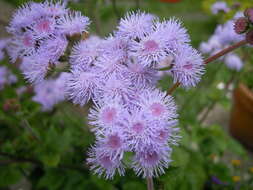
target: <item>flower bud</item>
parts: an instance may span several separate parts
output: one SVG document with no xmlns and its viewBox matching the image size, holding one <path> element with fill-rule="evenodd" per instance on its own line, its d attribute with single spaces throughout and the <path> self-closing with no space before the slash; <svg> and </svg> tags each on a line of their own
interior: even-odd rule
<svg viewBox="0 0 253 190">
<path fill-rule="evenodd" d="M 244 12 L 245 17 L 246 17 L 251 21 L 249 22 L 253 22 L 253 8 L 247 8 Z"/>
<path fill-rule="evenodd" d="M 246 29 L 247 31 L 249 25 L 248 20 L 244 17 L 240 17 L 240 18 L 236 20 L 234 25 L 234 29 L 237 34 L 241 34 L 245 32 L 246 32 Z"/>
<path fill-rule="evenodd" d="M 249 44 L 253 45 L 253 30 L 249 31 L 246 35 L 246 40 Z"/>
</svg>

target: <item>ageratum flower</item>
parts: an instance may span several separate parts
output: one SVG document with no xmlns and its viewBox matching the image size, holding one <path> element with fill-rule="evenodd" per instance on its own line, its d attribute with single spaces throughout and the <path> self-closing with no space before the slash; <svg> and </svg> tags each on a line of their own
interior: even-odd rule
<svg viewBox="0 0 253 190">
<path fill-rule="evenodd" d="M 171 148 L 167 146 L 157 147 L 150 146 L 146 146 L 141 150 L 136 152 L 136 154 L 133 159 L 133 166 L 132 166 L 137 176 L 142 175 L 143 178 L 150 177 L 156 177 L 164 173 L 165 173 L 164 169 L 168 168 L 169 164 L 171 161 L 170 157 L 172 150 Z"/>
<path fill-rule="evenodd" d="M 34 89 L 35 95 L 32 100 L 42 105 L 42 111 L 48 111 L 52 110 L 53 107 L 60 102 L 65 100 L 65 95 L 63 90 L 64 86 L 69 74 L 67 73 L 63 73 L 56 79 L 44 80 L 43 82 L 36 84 L 35 83 Z"/>
<path fill-rule="evenodd" d="M 133 41 L 130 47 L 131 55 L 135 57 L 140 60 L 142 64 L 146 65 L 151 66 L 160 62 L 166 58 L 166 57 L 171 55 L 177 53 L 180 44 L 181 45 L 189 42 L 189 38 L 187 33 L 185 29 L 181 26 L 181 24 L 178 20 L 174 19 L 170 19 L 169 21 L 158 22 L 154 24 L 153 28 L 153 32 L 143 38 L 139 41 Z"/>
<path fill-rule="evenodd" d="M 139 97 L 139 106 L 153 118 L 159 120 L 168 120 L 177 118 L 176 109 L 176 105 L 172 97 L 170 96 L 166 96 L 166 92 L 161 92 L 160 90 L 156 89 L 146 89 Z"/>
<path fill-rule="evenodd" d="M 218 14 L 220 12 L 224 12 L 226 13 L 230 11 L 230 9 L 227 4 L 226 2 L 222 1 L 218 1 L 216 2 L 211 6 L 211 10 L 214 15 Z"/>
<path fill-rule="evenodd" d="M 73 47 L 72 52 L 70 56 L 70 63 L 73 69 L 75 66 L 79 66 L 83 68 L 88 69 L 91 65 L 97 58 L 100 55 L 99 50 L 99 45 L 103 42 L 101 41 L 103 40 L 96 36 L 92 36 L 85 40 L 83 40 L 78 43 Z"/>
<path fill-rule="evenodd" d="M 32 60 L 30 63 L 37 63 L 34 65 L 30 65 L 32 69 L 28 67 L 23 67 L 23 70 L 30 82 L 40 82 L 35 79 L 42 79 L 45 74 L 44 72 L 42 76 L 36 76 L 36 74 L 41 74 L 41 71 L 34 71 L 38 68 L 45 68 L 45 66 L 49 64 L 57 64 L 59 59 L 64 53 L 68 44 L 66 37 L 76 34 L 80 34 L 88 29 L 89 22 L 89 18 L 82 16 L 80 12 L 71 12 L 67 9 L 65 4 L 60 2 L 56 3 L 46 1 L 41 3 L 30 2 L 24 5 L 15 12 L 9 26 L 7 28 L 8 32 L 12 34 L 12 38 L 10 46 L 8 48 L 8 52 L 12 62 L 15 62 L 18 58 Z M 45 57 L 44 61 L 39 58 L 46 56 Z M 37 65 L 42 62 L 41 66 Z M 26 68 L 30 70 L 24 70 Z M 32 76 L 32 78 L 28 77 Z"/>
<path fill-rule="evenodd" d="M 227 67 L 232 70 L 240 71 L 242 69 L 243 65 L 243 63 L 241 59 L 238 55 L 234 54 L 228 54 L 227 56 L 226 54 L 224 61 Z"/>
<path fill-rule="evenodd" d="M 98 88 L 97 86 L 100 80 L 100 79 L 96 70 L 95 69 L 89 70 L 82 70 L 81 68 L 79 69 L 72 70 L 72 72 L 66 84 L 66 93 L 71 100 L 72 100 L 74 104 L 78 104 L 83 105 L 87 103 L 90 99 L 94 98 L 94 96 Z"/>
<path fill-rule="evenodd" d="M 184 46 L 186 47 L 183 47 L 180 53 L 181 54 L 176 55 L 175 58 L 175 63 L 171 69 L 171 73 L 173 77 L 174 83 L 179 82 L 185 87 L 187 88 L 196 86 L 196 84 L 201 80 L 201 76 L 204 74 L 205 68 L 204 70 L 204 65 L 202 57 L 196 50 L 189 46 Z"/>
<path fill-rule="evenodd" d="M 88 157 L 87 162 L 90 166 L 91 164 L 90 168 L 96 175 L 97 173 L 99 177 L 103 176 L 107 179 L 112 179 L 116 173 L 119 173 L 120 176 L 124 175 L 125 170 L 122 161 L 119 157 L 117 158 L 112 159 L 109 154 L 105 154 L 103 150 L 102 152 L 100 147 L 92 147 L 88 153 L 89 159 Z"/>
<path fill-rule="evenodd" d="M 125 17 L 121 19 L 118 28 L 117 26 L 118 31 L 116 31 L 116 36 L 128 39 L 128 38 L 133 39 L 141 39 L 152 32 L 153 23 L 155 19 L 155 16 L 142 12 L 138 11 L 136 12 L 131 12 L 127 13 Z"/>
</svg>

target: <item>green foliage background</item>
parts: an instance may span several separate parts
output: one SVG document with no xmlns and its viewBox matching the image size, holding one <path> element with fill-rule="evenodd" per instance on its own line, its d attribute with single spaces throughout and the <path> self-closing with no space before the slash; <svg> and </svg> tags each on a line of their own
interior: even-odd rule
<svg viewBox="0 0 253 190">
<path fill-rule="evenodd" d="M 6 87 L 0 94 L 0 107 L 2 108 L 8 99 L 14 99 L 18 106 L 17 110 L 11 109 L 7 112 L 0 108 L 0 189 L 7 189 L 13 185 L 18 183 L 23 179 L 28 180 L 34 190 L 71 190 L 96 189 L 107 190 L 120 189 L 124 190 L 133 189 L 146 189 L 145 181 L 135 176 L 133 172 L 128 170 L 125 177 L 116 176 L 115 180 L 109 181 L 98 178 L 90 173 L 85 161 L 87 149 L 94 141 L 94 137 L 90 132 L 86 120 L 88 106 L 81 108 L 73 105 L 69 102 L 65 102 L 56 106 L 53 111 L 44 113 L 40 111 L 40 105 L 31 101 L 32 94 L 27 93 L 20 97 L 16 93 L 16 88 L 26 83 L 18 71 L 5 60 L 1 64 L 8 65 L 19 77 L 19 82 L 15 85 Z M 236 169 L 229 163 L 231 159 L 247 159 L 246 151 L 236 141 L 232 139 L 222 127 L 215 124 L 210 126 L 202 125 L 197 116 L 206 108 L 211 107 L 214 103 L 222 106 L 229 112 L 231 105 L 231 101 L 224 90 L 217 89 L 217 84 L 221 82 L 227 83 L 234 74 L 221 63 L 215 63 L 207 66 L 207 71 L 197 88 L 187 90 L 179 89 L 174 93 L 179 109 L 181 134 L 182 138 L 179 146 L 174 147 L 171 167 L 167 169 L 166 174 L 155 180 L 155 189 L 182 190 L 200 190 L 205 188 L 214 189 L 231 189 L 238 184 L 232 182 L 232 176 L 242 174 L 241 169 Z M 213 32 L 218 21 L 217 17 L 211 16 L 203 12 L 210 4 L 211 0 L 204 3 L 198 0 L 182 0 L 182 2 L 173 4 L 163 3 L 157 0 L 139 0 L 141 9 L 165 18 L 172 16 L 180 18 L 191 35 L 193 46 L 198 47 L 200 42 L 206 40 Z M 116 0 L 116 11 L 110 1 L 96 0 L 80 0 L 80 3 L 70 3 L 70 7 L 79 10 L 92 19 L 91 33 L 105 36 L 115 28 L 117 21 L 117 17 L 130 10 L 135 10 L 140 6 L 134 0 Z M 217 176 L 220 180 L 228 182 L 227 186 L 216 186 L 210 183 L 210 176 Z M 172 85 L 172 81 L 165 77 L 159 84 L 161 88 L 165 90 Z M 7 0 L 15 7 L 22 4 L 24 0 Z M 242 189 L 248 189 L 248 185 L 243 180 L 240 184 Z"/>
</svg>

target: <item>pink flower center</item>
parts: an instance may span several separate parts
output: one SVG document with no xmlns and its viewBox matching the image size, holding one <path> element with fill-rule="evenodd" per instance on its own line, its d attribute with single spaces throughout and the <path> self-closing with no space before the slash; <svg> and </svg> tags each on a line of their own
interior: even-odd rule
<svg viewBox="0 0 253 190">
<path fill-rule="evenodd" d="M 164 105 L 163 105 L 159 103 L 153 103 L 150 107 L 151 111 L 153 116 L 159 117 L 160 116 L 165 112 L 165 108 Z"/>
<path fill-rule="evenodd" d="M 24 36 L 23 41 L 24 46 L 31 47 L 33 45 L 32 40 L 32 39 L 29 35 L 25 35 L 27 36 Z"/>
<path fill-rule="evenodd" d="M 137 122 L 133 124 L 132 128 L 134 132 L 139 133 L 143 132 L 144 128 L 144 126 L 141 122 Z"/>
<path fill-rule="evenodd" d="M 162 130 L 160 132 L 159 130 L 158 139 L 162 142 L 166 141 L 167 137 L 168 137 L 168 133 L 166 131 Z"/>
<path fill-rule="evenodd" d="M 43 32 L 49 32 L 50 28 L 50 22 L 48 20 L 44 20 L 40 22 L 39 22 L 36 27 L 38 31 Z"/>
<path fill-rule="evenodd" d="M 117 149 L 121 147 L 122 143 L 120 137 L 117 135 L 113 135 L 109 136 L 107 144 L 110 148 L 115 149 Z"/>
<path fill-rule="evenodd" d="M 105 156 L 100 159 L 101 165 L 105 168 L 110 168 L 112 166 L 112 162 L 109 156 Z"/>
<path fill-rule="evenodd" d="M 116 117 L 117 113 L 116 109 L 114 108 L 106 108 L 102 113 L 102 120 L 106 123 L 110 123 L 114 121 Z"/>
<path fill-rule="evenodd" d="M 148 152 L 145 156 L 144 158 L 147 163 L 147 164 L 151 165 L 155 165 L 159 159 L 159 157 L 157 153 L 155 152 Z"/>
<path fill-rule="evenodd" d="M 192 64 L 188 62 L 187 64 L 183 65 L 183 68 L 189 70 L 190 70 L 194 67 L 193 66 Z"/>
<path fill-rule="evenodd" d="M 153 40 L 149 40 L 144 43 L 145 51 L 152 52 L 152 51 L 156 51 L 159 47 L 159 45 Z"/>
</svg>

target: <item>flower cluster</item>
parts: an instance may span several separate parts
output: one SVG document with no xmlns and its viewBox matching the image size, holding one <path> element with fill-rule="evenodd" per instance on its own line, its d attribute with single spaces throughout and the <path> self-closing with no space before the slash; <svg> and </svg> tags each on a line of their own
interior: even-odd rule
<svg viewBox="0 0 253 190">
<path fill-rule="evenodd" d="M 42 111 L 47 111 L 52 110 L 53 106 L 59 103 L 60 102 L 65 100 L 65 94 L 63 93 L 65 88 L 65 84 L 67 79 L 69 75 L 69 73 L 68 73 L 62 72 L 59 77 L 55 79 L 51 79 L 45 80 L 37 84 L 35 84 L 34 88 L 34 92 L 35 94 L 32 99 L 36 102 L 42 105 Z M 20 91 L 24 91 L 24 89 L 20 89 Z"/>
<path fill-rule="evenodd" d="M 1 39 L 0 42 L 0 61 L 2 61 L 5 57 L 5 52 L 4 52 L 8 44 L 10 39 L 6 38 L 5 39 Z"/>
<path fill-rule="evenodd" d="M 200 51 L 205 54 L 210 54 L 212 55 L 229 46 L 244 39 L 246 35 L 241 35 L 236 33 L 234 29 L 234 20 L 238 19 L 239 18 L 243 15 L 241 12 L 238 12 L 234 17 L 233 19 L 228 21 L 224 24 L 220 25 L 218 25 L 214 33 L 209 39 L 207 42 L 202 42 L 200 45 Z M 228 54 L 222 58 L 227 66 L 231 69 L 234 70 L 238 71 L 243 67 L 243 63 L 239 56 L 238 55 L 234 53 L 229 53 L 231 54 Z"/>
<path fill-rule="evenodd" d="M 75 104 L 84 105 L 91 99 L 95 105 L 90 109 L 88 119 L 96 138 L 96 143 L 89 151 L 87 160 L 90 165 L 92 170 L 100 176 L 111 178 L 117 173 L 123 175 L 126 167 L 129 166 L 134 170 L 136 174 L 145 177 L 150 177 L 157 176 L 163 173 L 171 161 L 170 157 L 172 150 L 171 145 L 176 143 L 179 137 L 178 135 L 176 106 L 172 97 L 156 88 L 157 81 L 160 79 L 159 68 L 166 66 L 170 70 L 165 72 L 172 76 L 175 82 L 179 81 L 184 87 L 188 88 L 196 85 L 204 72 L 204 67 L 201 55 L 193 48 L 189 44 L 190 40 L 186 30 L 185 30 L 177 19 L 173 19 L 160 21 L 155 16 L 138 11 L 128 13 L 125 17 L 121 19 L 116 31 L 107 38 L 103 39 L 93 36 L 74 45 L 70 58 L 71 72 L 66 85 L 66 92 L 68 96 Z M 127 152 L 132 152 L 132 158 L 130 163 L 126 162 L 123 155 Z"/>
<path fill-rule="evenodd" d="M 3 89 L 5 85 L 9 85 L 17 82 L 17 77 L 13 74 L 11 72 L 6 66 L 0 66 L 0 90 L 2 90 Z"/>
<path fill-rule="evenodd" d="M 66 8 L 64 3 L 55 3 L 46 1 L 43 3 L 37 3 L 31 2 L 24 5 L 16 11 L 9 26 L 6 30 L 13 35 L 8 48 L 8 53 L 11 57 L 11 61 L 14 62 L 19 58 L 22 63 L 21 68 L 26 78 L 31 82 L 40 82 L 46 75 L 48 67 L 58 63 L 59 58 L 64 52 L 68 44 L 67 37 L 86 32 L 90 20 L 86 17 L 82 16 L 80 12 L 73 12 Z"/>
</svg>

